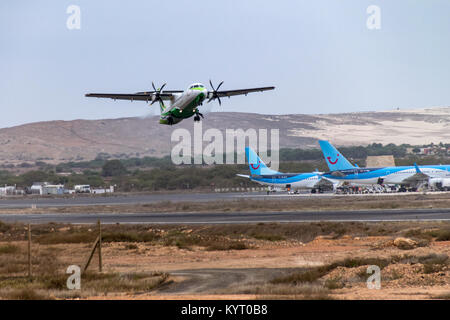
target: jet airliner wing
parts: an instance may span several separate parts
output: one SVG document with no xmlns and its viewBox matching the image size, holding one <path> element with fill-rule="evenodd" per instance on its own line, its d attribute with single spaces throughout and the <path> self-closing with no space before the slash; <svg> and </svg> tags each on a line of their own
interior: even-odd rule
<svg viewBox="0 0 450 320">
<path fill-rule="evenodd" d="M 323 177 L 313 186 L 316 188 L 323 186 L 333 187 L 334 183 L 328 179 Z"/>
<path fill-rule="evenodd" d="M 414 164 L 416 171 L 417 172 L 413 175 L 403 180 L 402 183 L 403 183 L 416 186 L 422 183 L 428 182 L 430 176 L 422 172 L 419 168 L 415 162 Z"/>
</svg>

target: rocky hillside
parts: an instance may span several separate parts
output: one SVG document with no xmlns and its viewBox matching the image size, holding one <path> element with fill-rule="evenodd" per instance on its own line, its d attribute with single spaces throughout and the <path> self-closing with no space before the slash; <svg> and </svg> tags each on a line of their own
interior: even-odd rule
<svg viewBox="0 0 450 320">
<path fill-rule="evenodd" d="M 301 114 L 289 115 L 267 115 L 246 113 L 220 112 L 207 114 L 203 123 L 203 132 L 210 128 L 217 128 L 225 135 L 225 129 L 245 129 L 252 128 L 279 129 L 280 137 L 280 147 L 303 148 L 317 148 L 317 139 L 327 139 L 338 145 L 365 145 L 373 143 L 393 143 L 397 144 L 408 143 L 413 145 L 444 142 L 450 142 L 450 107 L 442 108 L 335 114 L 305 115 Z M 160 156 L 170 154 L 171 147 L 176 144 L 171 142 L 171 133 L 178 128 L 184 128 L 193 132 L 193 120 L 189 119 L 172 127 L 158 124 L 158 116 L 148 118 L 130 118 L 95 120 L 54 121 L 34 123 L 8 128 L 0 129 L 0 160 L 4 163 L 13 163 L 42 160 L 48 162 L 58 162 L 94 159 L 101 152 L 117 157 L 136 156 Z"/>
</svg>

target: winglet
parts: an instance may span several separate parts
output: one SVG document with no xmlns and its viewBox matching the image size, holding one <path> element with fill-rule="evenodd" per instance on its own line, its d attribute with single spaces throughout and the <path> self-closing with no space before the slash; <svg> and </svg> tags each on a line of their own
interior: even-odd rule
<svg viewBox="0 0 450 320">
<path fill-rule="evenodd" d="M 414 163 L 414 166 L 416 170 L 416 173 L 422 173 L 419 168 L 417 164 L 418 163 Z"/>
</svg>

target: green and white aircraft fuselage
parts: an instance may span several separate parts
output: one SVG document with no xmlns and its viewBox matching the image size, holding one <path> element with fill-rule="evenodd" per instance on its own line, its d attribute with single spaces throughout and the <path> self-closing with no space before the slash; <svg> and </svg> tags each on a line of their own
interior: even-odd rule
<svg viewBox="0 0 450 320">
<path fill-rule="evenodd" d="M 164 102 L 160 101 L 161 116 L 159 122 L 161 124 L 175 124 L 183 120 L 191 117 L 195 115 L 194 121 L 199 121 L 201 114 L 198 109 L 199 106 L 201 106 L 208 95 L 208 90 L 201 84 L 193 84 L 186 90 L 180 94 L 173 94 L 171 100 L 171 107 L 166 109 Z"/>
<path fill-rule="evenodd" d="M 191 85 L 185 90 L 163 90 L 166 84 L 164 84 L 161 88 L 157 89 L 153 83 L 152 84 L 154 90 L 146 92 L 139 92 L 132 94 L 116 94 L 92 93 L 86 94 L 86 97 L 109 98 L 116 100 L 124 100 L 135 101 L 133 100 L 145 101 L 152 104 L 159 102 L 161 114 L 159 122 L 161 124 L 173 125 L 180 122 L 184 119 L 194 116 L 194 121 L 199 121 L 204 116 L 200 113 L 199 108 L 207 98 L 209 103 L 216 98 L 221 105 L 220 97 L 229 97 L 237 95 L 246 95 L 252 92 L 260 92 L 274 89 L 276 87 L 263 87 L 246 89 L 230 90 L 225 90 L 219 91 L 220 86 L 223 84 L 223 80 L 216 89 L 210 80 L 212 90 L 208 91 L 204 85 L 200 83 L 195 83 Z M 166 105 L 164 101 L 168 101 L 170 105 Z"/>
</svg>

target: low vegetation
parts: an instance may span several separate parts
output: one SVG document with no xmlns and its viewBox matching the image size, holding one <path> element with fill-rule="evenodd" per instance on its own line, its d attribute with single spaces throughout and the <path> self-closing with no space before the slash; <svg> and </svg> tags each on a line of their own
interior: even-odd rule
<svg viewBox="0 0 450 320">
<path fill-rule="evenodd" d="M 123 225 L 119 224 L 103 226 L 102 240 L 106 243 L 122 242 L 135 243 L 149 243 L 154 245 L 175 246 L 182 248 L 187 248 L 195 246 L 202 247 L 209 250 L 214 247 L 243 249 L 251 247 L 253 241 L 295 241 L 306 243 L 320 236 L 326 236 L 336 240 L 344 235 L 359 236 L 412 235 L 419 238 L 425 233 L 428 240 L 433 239 L 440 241 L 439 235 L 450 228 L 450 223 L 445 222 L 425 223 L 419 228 L 411 229 L 409 222 L 386 222 L 374 223 L 352 222 L 314 222 L 312 223 L 269 223 L 245 224 L 195 225 L 191 226 L 169 225 Z M 49 224 L 33 226 L 33 242 L 44 245 L 51 245 L 69 243 L 92 243 L 97 236 L 96 226 L 86 225 L 69 225 L 50 223 Z M 26 230 L 25 225 L 18 223 L 16 224 L 0 224 L 5 231 L 0 233 L 0 241 L 18 241 L 26 239 Z M 13 252 L 18 249 L 13 245 L 9 243 L 0 247 L 0 252 Z M 431 231 L 433 236 L 429 235 Z"/>
<path fill-rule="evenodd" d="M 88 184 L 94 187 L 100 187 L 110 185 L 116 185 L 116 190 L 124 192 L 135 191 L 181 190 L 247 187 L 254 187 L 258 185 L 245 179 L 236 176 L 236 174 L 248 172 L 248 165 L 188 165 L 174 166 L 169 156 L 161 158 L 147 157 L 140 158 L 130 157 L 124 154 L 111 155 L 107 154 L 99 154 L 95 160 L 87 161 L 70 162 L 53 165 L 40 160 L 33 164 L 23 163 L 17 166 L 16 170 L 9 165 L 3 168 L 10 170 L 0 171 L 0 184 L 16 185 L 23 188 L 31 186 L 34 181 L 46 181 L 56 184 L 64 184 L 68 189 L 77 184 Z M 407 154 L 408 145 L 398 145 L 391 144 L 385 145 L 374 143 L 367 146 L 344 147 L 340 148 L 341 152 L 360 166 L 364 166 L 366 156 L 391 155 L 395 157 L 397 165 L 412 165 L 416 162 L 423 165 L 441 163 L 447 163 L 449 159 L 446 153 L 430 156 L 419 156 L 415 147 L 416 153 L 412 154 Z M 280 171 L 287 172 L 310 172 L 318 169 L 323 172 L 328 170 L 323 158 L 322 152 L 318 149 L 284 149 L 279 150 L 280 162 Z M 443 143 L 441 147 L 449 147 Z M 28 172 L 23 173 L 25 168 Z"/>
<path fill-rule="evenodd" d="M 287 275 L 277 277 L 271 280 L 269 284 L 276 285 L 281 285 L 293 287 L 308 285 L 321 286 L 330 290 L 334 290 L 344 288 L 348 281 L 355 281 L 364 282 L 368 279 L 367 267 L 373 265 L 377 266 L 382 270 L 391 265 L 396 265 L 409 264 L 407 265 L 421 264 L 423 274 L 432 274 L 443 271 L 448 269 L 449 265 L 449 257 L 445 254 L 433 254 L 413 256 L 409 255 L 393 256 L 386 258 L 380 258 L 376 257 L 366 258 L 357 257 L 336 261 L 332 263 L 321 266 L 300 270 Z M 336 268 L 357 269 L 361 267 L 365 267 L 356 272 L 357 280 L 342 279 L 341 277 L 327 278 Z M 384 281 L 396 280 L 402 278 L 402 274 L 395 270 L 392 270 Z"/>
<path fill-rule="evenodd" d="M 0 247 L 9 248 L 0 254 L 0 299 L 13 299 L 28 300 L 70 298 L 109 294 L 149 292 L 168 282 L 170 277 L 167 273 L 151 272 L 118 273 L 109 271 L 102 273 L 89 271 L 81 275 L 82 291 L 71 291 L 67 289 L 67 280 L 68 276 L 65 272 L 68 264 L 60 260 L 58 247 L 47 246 L 35 249 L 32 259 L 32 278 L 27 277 L 27 248 L 22 248 L 17 244 L 8 244 Z"/>
<path fill-rule="evenodd" d="M 311 268 L 307 270 L 294 273 L 290 275 L 285 276 L 273 279 L 271 283 L 275 284 L 284 283 L 293 284 L 295 285 L 303 283 L 310 283 L 314 282 L 318 280 L 338 267 L 351 268 L 356 268 L 361 266 L 372 265 L 376 265 L 382 269 L 390 263 L 389 260 L 377 258 L 347 258 L 347 259 L 322 266 Z"/>
<path fill-rule="evenodd" d="M 83 264 L 97 235 L 96 225 L 66 225 L 53 223 L 33 226 L 33 239 L 32 278 L 27 278 L 27 254 L 25 225 L 19 224 L 3 224 L 0 233 L 0 299 L 42 299 L 81 298 L 92 296 L 148 293 L 170 283 L 171 277 L 165 272 L 119 272 L 109 268 L 102 273 L 96 273 L 96 260 L 82 276 L 82 291 L 69 291 L 66 287 L 67 276 L 66 269 L 69 264 Z M 434 242 L 450 227 L 448 222 L 433 222 L 413 223 L 409 222 L 369 223 L 349 222 L 345 223 L 327 222 L 311 223 L 273 223 L 181 226 L 175 225 L 104 225 L 102 229 L 105 248 L 114 247 L 124 253 L 144 254 L 151 251 L 151 246 L 168 247 L 171 253 L 173 249 L 192 250 L 210 255 L 210 251 L 237 250 L 257 250 L 261 245 L 272 246 L 278 241 L 278 245 L 300 245 L 313 241 L 346 241 L 351 237 L 386 236 L 392 238 L 408 235 Z M 375 245 L 370 251 L 370 256 L 354 256 L 315 267 L 294 269 L 281 269 L 269 278 L 257 279 L 256 283 L 237 284 L 229 289 L 225 288 L 220 292 L 253 294 L 260 298 L 330 299 L 336 291 L 356 283 L 363 284 L 367 279 L 367 265 L 376 265 L 387 272 L 383 281 L 394 281 L 403 279 L 403 274 L 397 266 L 415 266 L 414 275 L 441 278 L 449 269 L 450 260 L 447 254 L 441 253 L 422 254 L 414 251 L 398 251 L 402 254 L 379 257 Z M 70 262 L 61 260 L 61 253 L 67 246 L 71 246 Z M 353 280 L 344 277 L 348 270 L 354 276 Z"/>
</svg>

